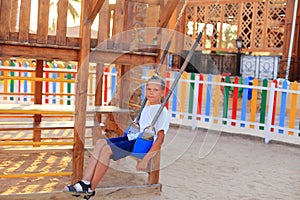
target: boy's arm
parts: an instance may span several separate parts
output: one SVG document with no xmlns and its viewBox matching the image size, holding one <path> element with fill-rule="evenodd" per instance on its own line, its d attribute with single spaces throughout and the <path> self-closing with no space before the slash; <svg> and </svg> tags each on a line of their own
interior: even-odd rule
<svg viewBox="0 0 300 200">
<path fill-rule="evenodd" d="M 163 145 L 165 135 L 163 130 L 161 130 L 157 133 L 157 137 L 154 143 L 149 151 L 144 157 L 141 161 L 139 161 L 136 167 L 137 171 L 143 171 L 147 170 L 147 167 L 150 160 L 152 158 L 156 155 L 156 153 L 160 151 L 161 147 L 162 143 Z"/>
</svg>

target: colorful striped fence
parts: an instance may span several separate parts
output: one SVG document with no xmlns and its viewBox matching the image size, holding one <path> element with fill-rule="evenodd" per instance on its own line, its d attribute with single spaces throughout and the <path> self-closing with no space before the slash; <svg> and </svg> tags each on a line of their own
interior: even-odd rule
<svg viewBox="0 0 300 200">
<path fill-rule="evenodd" d="M 24 65 L 22 62 L 8 61 L 1 62 L 0 69 L 1 72 L 3 70 L 3 75 L 5 78 L 0 83 L 0 95 L 1 93 L 0 102 L 3 103 L 32 103 L 34 96 L 34 83 L 36 82 L 30 79 L 35 78 L 35 63 L 24 62 Z M 61 64 L 45 62 L 44 69 L 43 78 L 47 79 L 60 80 L 60 82 L 50 81 L 43 81 L 43 104 L 57 104 L 74 105 L 75 83 L 71 81 L 76 80 L 76 66 L 69 64 L 65 66 Z M 112 67 L 106 66 L 104 70 L 103 97 L 103 105 L 108 105 L 109 101 L 113 98 L 115 91 L 117 81 L 116 68 Z M 89 106 L 94 104 L 96 83 L 95 82 L 95 72 L 92 65 L 90 71 L 89 95 Z M 1 67 L 16 67 L 15 71 L 1 69 Z M 16 77 L 20 77 L 19 79 L 15 80 Z M 70 73 L 67 73 L 69 69 Z"/>
<path fill-rule="evenodd" d="M 300 101 L 298 95 L 300 94 L 299 87 L 297 82 L 290 83 L 284 79 L 279 82 L 249 78 L 231 77 L 227 76 L 223 79 L 218 75 L 209 75 L 189 73 L 184 73 L 181 78 L 166 106 L 169 110 L 172 117 L 172 123 L 178 123 L 192 126 L 192 128 L 201 127 L 211 129 L 216 128 L 221 131 L 226 131 L 262 137 L 268 142 L 272 139 L 300 144 Z M 0 83 L 0 91 L 1 97 L 0 101 L 16 101 L 22 103 L 32 101 L 33 81 L 20 79 L 19 82 L 3 79 Z M 47 98 L 52 100 L 50 103 L 73 105 L 74 89 L 75 83 L 67 82 L 49 82 L 49 88 L 45 87 L 44 94 L 49 96 L 43 100 L 46 102 Z M 103 105 L 107 105 L 114 96 L 117 81 L 116 68 L 109 66 L 105 66 L 103 74 Z M 53 78 L 69 80 L 76 80 L 75 73 L 65 73 L 65 77 L 58 73 L 54 74 L 53 69 L 74 69 L 73 65 L 61 66 L 50 64 L 48 68 L 53 70 L 44 72 L 44 77 L 48 76 Z M 91 67 L 90 72 L 89 95 L 93 98 L 89 98 L 90 104 L 94 103 L 94 92 L 97 84 L 95 81 L 96 72 L 94 67 Z M 8 71 L 3 71 L 3 76 L 13 76 L 34 77 L 34 70 L 12 74 Z M 166 85 L 168 89 L 179 72 L 168 71 L 166 74 Z M 142 69 L 143 79 L 147 80 L 154 73 L 148 68 Z M 4 61 L 2 67 L 17 67 L 10 62 Z M 23 68 L 30 69 L 34 69 L 34 65 L 24 62 Z M 145 98 L 145 87 L 142 85 L 142 98 Z M 23 93 L 24 98 L 19 97 Z"/>
<path fill-rule="evenodd" d="M 272 139 L 300 144 L 300 102 L 298 96 L 300 93 L 297 81 L 289 85 L 288 81 L 284 80 L 280 89 L 275 81 L 261 80 L 249 78 L 242 79 L 241 77 L 226 77 L 224 82 L 221 81 L 221 76 L 206 75 L 200 74 L 189 73 L 184 73 L 168 103 L 167 106 L 171 113 L 173 123 L 190 124 L 193 128 L 200 127 L 213 129 L 221 126 L 222 131 L 227 131 L 253 135 L 265 138 L 267 143 Z M 178 74 L 177 72 L 167 72 L 167 85 L 173 84 L 172 82 Z"/>
</svg>

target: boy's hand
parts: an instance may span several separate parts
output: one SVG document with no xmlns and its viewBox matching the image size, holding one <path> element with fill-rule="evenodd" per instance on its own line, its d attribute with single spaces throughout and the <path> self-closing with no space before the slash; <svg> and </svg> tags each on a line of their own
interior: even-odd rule
<svg viewBox="0 0 300 200">
<path fill-rule="evenodd" d="M 145 159 L 143 159 L 137 163 L 136 168 L 137 171 L 147 171 L 148 163 L 149 162 L 145 161 Z"/>
</svg>

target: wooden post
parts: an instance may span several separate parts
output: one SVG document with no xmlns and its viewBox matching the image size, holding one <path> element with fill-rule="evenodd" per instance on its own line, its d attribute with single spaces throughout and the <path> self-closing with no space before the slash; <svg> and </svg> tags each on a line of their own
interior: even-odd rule
<svg viewBox="0 0 300 200">
<path fill-rule="evenodd" d="M 34 104 L 42 104 L 42 98 L 43 82 L 41 81 L 36 81 L 34 87 L 35 85 L 34 100 Z M 43 60 L 37 60 L 37 63 L 35 71 L 35 76 L 39 78 L 43 78 Z M 34 129 L 33 132 L 33 141 L 36 142 L 40 142 L 41 140 L 41 129 Z M 34 117 L 34 122 L 35 126 L 39 124 L 42 120 L 42 115 L 40 114 L 35 114 Z M 38 144 L 37 146 L 39 146 Z"/>
<path fill-rule="evenodd" d="M 102 96 L 103 78 L 103 74 L 104 64 L 102 63 L 97 63 L 96 68 L 96 83 L 95 102 L 95 106 L 101 106 L 102 104 Z M 93 136 L 92 142 L 93 140 L 93 145 L 95 145 L 97 140 L 100 139 L 101 135 L 102 135 L 102 131 L 100 126 L 96 126 L 96 122 L 98 124 L 102 121 L 101 114 L 102 113 L 96 113 L 95 116 L 94 122 L 94 126 L 92 130 L 92 138 Z"/>
<path fill-rule="evenodd" d="M 148 184 L 158 184 L 159 182 L 160 166 L 160 152 L 158 152 L 150 161 L 149 165 L 148 180 Z"/>
<path fill-rule="evenodd" d="M 77 79 L 78 81 L 76 89 L 75 100 L 75 109 L 74 140 L 75 144 L 74 144 L 72 164 L 73 171 L 72 178 L 72 182 L 74 183 L 78 181 L 82 178 L 83 174 L 84 158 L 85 126 L 86 120 L 87 95 L 89 64 L 90 42 L 91 28 L 92 22 L 87 20 L 89 11 L 91 5 L 89 0 L 82 0 L 81 5 L 82 6 L 81 11 L 80 35 L 81 41 L 81 47 L 79 55 L 78 70 L 78 74 Z"/>
<path fill-rule="evenodd" d="M 99 13 L 99 27 L 98 27 L 100 31 L 98 33 L 98 45 L 99 45 L 107 39 L 108 39 L 109 35 L 109 6 L 108 1 L 105 1 Z M 103 79 L 104 63 L 97 63 L 96 68 L 96 81 L 95 102 L 95 106 L 101 106 L 102 104 L 102 95 Z M 101 127 L 97 126 L 94 125 L 93 131 L 92 129 L 93 144 L 95 144 L 97 140 L 101 137 L 102 132 Z M 94 123 L 98 123 L 98 125 L 101 121 L 101 115 L 100 113 L 96 113 Z"/>
</svg>

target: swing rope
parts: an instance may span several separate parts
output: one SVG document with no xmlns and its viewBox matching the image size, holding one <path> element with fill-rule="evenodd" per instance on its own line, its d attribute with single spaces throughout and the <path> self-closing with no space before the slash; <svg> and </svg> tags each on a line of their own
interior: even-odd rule
<svg viewBox="0 0 300 200">
<path fill-rule="evenodd" d="M 202 37 L 203 33 L 206 29 L 206 27 L 210 18 L 211 18 L 211 15 L 209 15 L 202 30 L 202 31 L 199 32 L 197 37 L 193 45 L 180 69 L 179 73 L 176 77 L 170 88 L 168 93 L 164 100 L 153 119 L 150 126 L 146 127 L 144 131 L 145 133 L 147 129 L 151 129 L 147 132 L 149 132 L 149 134 L 144 134 L 143 137 L 144 139 L 148 139 L 148 137 L 152 135 L 153 137 L 153 131 L 155 132 L 154 126 L 158 119 L 165 106 L 173 92 L 178 83 L 181 76 L 185 70 L 194 53 L 194 52 L 200 41 Z M 214 5 L 213 11 L 214 11 L 219 3 L 220 0 L 217 0 L 215 4 Z M 209 13 L 212 14 L 213 12 Z"/>
<path fill-rule="evenodd" d="M 186 7 L 189 0 L 185 0 L 183 7 L 182 7 L 178 16 L 176 20 L 176 23 L 172 32 L 172 34 L 167 43 L 165 48 L 164 49 L 163 53 L 157 68 L 156 68 L 153 76 L 158 76 L 159 74 L 159 72 L 162 66 L 166 56 L 169 51 L 174 36 L 177 28 L 182 17 Z M 147 102 L 147 98 L 145 97 L 141 105 L 141 107 L 138 114 L 133 123 L 134 123 L 137 125 L 138 125 L 141 115 L 142 111 L 145 106 Z M 158 32 L 160 32 L 161 28 L 160 29 Z"/>
</svg>

